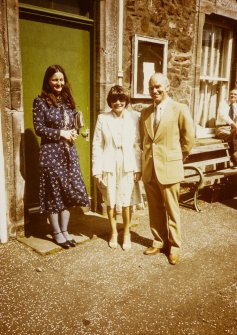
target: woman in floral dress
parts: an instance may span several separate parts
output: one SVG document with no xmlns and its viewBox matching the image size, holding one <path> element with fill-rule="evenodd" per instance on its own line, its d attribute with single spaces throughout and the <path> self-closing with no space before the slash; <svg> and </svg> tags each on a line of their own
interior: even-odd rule
<svg viewBox="0 0 237 335">
<path fill-rule="evenodd" d="M 54 240 L 57 244 L 66 249 L 77 244 L 68 233 L 68 226 L 70 215 L 69 208 L 73 206 L 89 206 L 89 200 L 81 172 L 79 160 L 74 142 L 78 135 L 74 127 L 74 120 L 76 112 L 74 99 L 73 99 L 67 77 L 61 66 L 57 65 L 52 65 L 46 70 L 43 82 L 42 91 L 41 95 L 36 98 L 33 103 L 33 121 L 36 134 L 41 137 L 39 164 L 40 166 L 40 189 L 39 196 L 41 213 L 47 213 L 52 227 Z"/>
</svg>

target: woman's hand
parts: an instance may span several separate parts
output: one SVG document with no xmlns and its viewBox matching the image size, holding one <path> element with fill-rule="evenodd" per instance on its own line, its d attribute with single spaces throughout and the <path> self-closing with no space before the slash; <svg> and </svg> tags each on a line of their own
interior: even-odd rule
<svg viewBox="0 0 237 335">
<path fill-rule="evenodd" d="M 75 141 L 77 139 L 78 135 L 75 129 L 71 129 L 73 130 L 61 130 L 60 132 L 60 136 L 65 139 L 69 141 Z"/>
<path fill-rule="evenodd" d="M 134 181 L 137 182 L 140 180 L 142 175 L 141 172 L 135 172 L 134 175 Z"/>
<path fill-rule="evenodd" d="M 74 129 L 72 130 L 71 131 L 71 137 L 73 141 L 75 141 L 79 135 L 75 129 Z"/>
</svg>

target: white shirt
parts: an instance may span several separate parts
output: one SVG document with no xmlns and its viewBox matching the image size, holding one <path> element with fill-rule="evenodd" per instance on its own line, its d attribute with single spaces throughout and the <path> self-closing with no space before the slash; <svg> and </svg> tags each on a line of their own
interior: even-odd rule
<svg viewBox="0 0 237 335">
<path fill-rule="evenodd" d="M 236 123 L 237 123 L 237 103 L 235 103 L 233 104 L 234 114 L 233 120 L 232 121 L 229 115 L 230 106 L 228 102 L 226 101 L 222 101 L 219 106 L 218 111 L 218 113 L 220 117 L 222 120 L 223 121 L 229 125 Z"/>
<path fill-rule="evenodd" d="M 170 99 L 168 96 L 166 99 L 161 102 L 161 103 L 157 105 L 154 102 L 154 107 L 155 113 L 154 120 L 157 120 L 154 122 L 158 125 L 159 124 L 166 107 Z"/>
<path fill-rule="evenodd" d="M 117 147 L 121 147 L 122 145 L 122 136 L 124 120 L 124 117 L 119 117 L 115 115 L 117 114 L 113 113 L 113 116 L 115 120 L 116 126 L 115 132 L 114 136 L 116 136 L 116 141 Z"/>
</svg>

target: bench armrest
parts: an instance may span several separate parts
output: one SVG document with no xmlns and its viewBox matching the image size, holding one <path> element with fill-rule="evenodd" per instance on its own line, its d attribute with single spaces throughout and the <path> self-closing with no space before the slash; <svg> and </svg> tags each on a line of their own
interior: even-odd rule
<svg viewBox="0 0 237 335">
<path fill-rule="evenodd" d="M 195 172 L 196 172 L 197 176 L 198 174 L 199 179 L 197 187 L 197 189 L 201 188 L 202 185 L 204 180 L 204 176 L 202 171 L 198 167 L 191 165 L 184 165 L 184 170 L 191 170 Z"/>
</svg>

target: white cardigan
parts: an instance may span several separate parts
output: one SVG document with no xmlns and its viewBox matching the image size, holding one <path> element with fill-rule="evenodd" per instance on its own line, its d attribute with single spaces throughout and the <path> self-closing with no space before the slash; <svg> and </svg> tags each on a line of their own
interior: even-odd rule
<svg viewBox="0 0 237 335">
<path fill-rule="evenodd" d="M 93 138 L 92 153 L 92 172 L 93 176 L 101 174 L 104 172 L 114 172 L 116 165 L 116 152 L 118 145 L 118 139 L 116 138 L 117 130 L 116 118 L 114 116 L 112 111 L 103 113 L 98 116 Z M 124 159 L 124 172 L 141 172 L 141 152 L 140 145 L 139 122 L 139 116 L 138 112 L 125 110 L 124 113 L 124 120 L 122 134 L 122 148 Z"/>
</svg>

